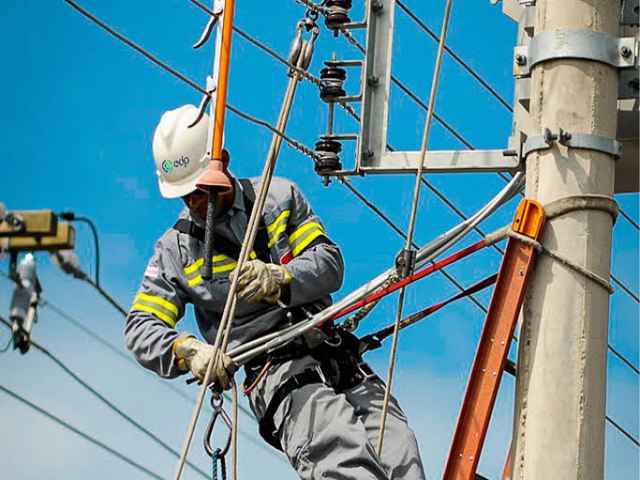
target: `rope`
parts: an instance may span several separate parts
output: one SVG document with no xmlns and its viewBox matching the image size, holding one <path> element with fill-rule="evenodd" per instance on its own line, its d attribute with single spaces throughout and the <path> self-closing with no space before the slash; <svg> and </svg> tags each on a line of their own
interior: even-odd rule
<svg viewBox="0 0 640 480">
<path fill-rule="evenodd" d="M 112 28 L 72 0 L 63 0 L 81 14 L 124 43 L 129 46 L 152 62 L 201 94 L 209 96 L 211 94 L 205 88 L 201 87 L 193 81 L 153 55 L 146 50 Z M 291 147 L 309 157 L 315 159 L 315 152 L 304 145 L 300 142 L 291 138 L 278 129 L 274 127 L 267 122 L 250 115 L 227 103 L 226 108 L 230 111 L 242 118 L 254 124 L 262 126 L 281 138 Z"/>
<path fill-rule="evenodd" d="M 237 301 L 236 292 L 237 292 L 239 276 L 234 276 L 230 286 L 220 322 L 213 345 L 217 347 L 216 354 L 210 359 L 186 436 L 181 457 L 178 463 L 174 480 L 178 480 L 183 467 L 196 426 L 214 365 L 220 352 L 226 351 L 234 318 Z M 265 162 L 258 191 L 251 216 L 250 216 L 237 263 L 237 270 L 241 271 L 244 264 L 248 259 L 249 253 L 253 247 L 270 184 L 275 168 L 283 136 L 275 135 L 272 140 L 271 146 Z M 276 126 L 277 130 L 284 130 L 287 122 L 297 85 L 301 78 L 294 74 L 289 80 L 285 96 Z M 237 416 L 237 392 L 233 392 L 236 397 L 234 403 L 234 416 Z M 298 67 L 302 64 L 305 55 L 303 51 L 298 58 Z M 231 434 L 237 439 L 237 432 L 234 427 Z M 236 474 L 235 459 L 233 473 Z M 234 442 L 234 459 L 236 454 Z"/>
<path fill-rule="evenodd" d="M 405 250 L 410 250 L 412 245 L 420 193 L 421 181 L 429 138 L 438 86 L 446 36 L 452 4 L 452 0 L 447 0 L 443 21 L 431 88 L 429 104 L 421 148 L 419 166 L 416 178 L 410 221 Z M 406 290 L 402 288 L 400 293 L 391 349 L 389 357 L 389 363 L 378 439 L 376 451 L 381 456 L 390 397 L 398 342 L 400 325 Z"/>
<path fill-rule="evenodd" d="M 407 317 L 402 320 L 400 326 L 401 330 L 429 316 L 444 307 L 460 299 L 482 290 L 494 284 L 497 280 L 497 273 L 467 288 L 455 295 Z M 393 324 L 374 333 L 367 335 L 360 340 L 365 343 L 368 348 L 364 351 L 372 350 L 381 346 L 381 341 L 393 333 L 394 326 Z"/>
<path fill-rule="evenodd" d="M 132 458 L 116 450 L 105 443 L 86 433 L 80 430 L 66 421 L 30 401 L 6 387 L 0 384 L 0 391 L 10 396 L 19 402 L 29 407 L 66 429 L 74 433 L 89 442 L 95 445 L 140 471 L 157 480 L 166 480 L 162 476 L 154 472 L 133 460 Z"/>
</svg>

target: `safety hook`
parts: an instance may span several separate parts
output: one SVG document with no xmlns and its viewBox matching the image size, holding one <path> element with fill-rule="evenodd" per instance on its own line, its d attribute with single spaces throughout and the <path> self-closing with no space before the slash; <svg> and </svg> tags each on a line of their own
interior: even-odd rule
<svg viewBox="0 0 640 480">
<path fill-rule="evenodd" d="M 206 429 L 204 439 L 204 447 L 207 454 L 213 458 L 215 452 L 217 452 L 218 458 L 226 455 L 230 448 L 232 436 L 232 423 L 230 418 L 222 407 L 223 401 L 223 396 L 219 393 L 214 391 L 211 398 L 211 405 L 213 409 L 213 414 Z M 222 449 L 214 449 L 211 445 L 211 440 L 216 422 L 219 416 L 220 417 L 228 429 L 229 432 L 226 443 Z"/>
<path fill-rule="evenodd" d="M 212 98 L 213 94 L 216 90 L 216 86 L 212 77 L 207 75 L 206 86 L 206 90 L 209 94 L 204 95 L 198 107 L 198 114 L 196 118 L 187 128 L 191 128 L 200 122 L 200 121 L 204 116 L 206 109 L 210 102 Z"/>
<path fill-rule="evenodd" d="M 197 49 L 203 46 L 207 42 L 211 35 L 224 9 L 224 4 L 222 0 L 216 0 L 214 3 L 213 13 L 210 17 L 200 37 L 196 43 L 192 47 L 193 49 Z"/>
</svg>

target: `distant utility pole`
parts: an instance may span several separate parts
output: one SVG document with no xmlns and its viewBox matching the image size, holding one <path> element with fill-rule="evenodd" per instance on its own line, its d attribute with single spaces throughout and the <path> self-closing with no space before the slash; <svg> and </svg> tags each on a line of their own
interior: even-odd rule
<svg viewBox="0 0 640 480">
<path fill-rule="evenodd" d="M 536 0 L 535 32 L 527 55 L 515 56 L 515 63 L 531 68 L 530 131 L 522 153 L 527 157 L 527 196 L 545 205 L 565 198 L 577 208 L 548 221 L 542 241 L 544 246 L 604 279 L 609 280 L 613 216 L 606 208 L 613 209 L 614 180 L 618 86 L 618 69 L 625 60 L 637 54 L 618 43 L 621 0 Z M 606 359 L 609 309 L 609 292 L 601 285 L 544 254 L 539 259 L 525 300 L 519 346 L 514 433 L 514 479 L 531 480 L 537 479 L 598 480 L 603 479 L 606 378 Z"/>
</svg>

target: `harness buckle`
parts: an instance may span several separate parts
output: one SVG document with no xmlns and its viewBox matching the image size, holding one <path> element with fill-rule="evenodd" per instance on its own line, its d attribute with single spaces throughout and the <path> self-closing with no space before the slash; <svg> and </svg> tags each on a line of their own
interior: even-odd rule
<svg viewBox="0 0 640 480">
<path fill-rule="evenodd" d="M 368 363 L 361 359 L 356 365 L 357 370 L 362 377 L 362 382 L 367 381 L 373 379 L 377 377 L 377 375 L 369 365 Z"/>
</svg>

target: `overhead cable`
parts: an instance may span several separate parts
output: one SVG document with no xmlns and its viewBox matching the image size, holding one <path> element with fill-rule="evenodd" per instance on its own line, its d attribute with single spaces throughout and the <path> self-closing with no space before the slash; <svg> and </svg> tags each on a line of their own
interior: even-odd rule
<svg viewBox="0 0 640 480">
<path fill-rule="evenodd" d="M 158 480 L 166 480 L 162 476 L 154 472 L 135 461 L 132 458 L 90 435 L 80 430 L 66 421 L 28 400 L 5 386 L 0 385 L 0 391 L 12 397 L 16 400 L 43 415 L 54 422 L 84 439 L 104 450 L 110 454 L 120 459 L 126 463 L 151 477 Z"/>
<path fill-rule="evenodd" d="M 640 230 L 640 225 L 631 217 L 625 212 L 624 211 L 620 209 L 619 212 L 636 230 Z"/>
<path fill-rule="evenodd" d="M 284 57 L 279 54 L 274 50 L 252 36 L 236 25 L 233 25 L 233 30 L 242 38 L 266 53 L 301 76 L 303 78 L 318 87 L 321 87 L 321 80 L 307 71 L 292 64 Z M 359 116 L 351 106 L 345 102 L 341 101 L 337 101 L 338 105 L 344 109 L 348 114 L 358 121 L 360 121 Z M 198 0 L 187 0 L 191 3 L 199 8 L 204 12 L 213 16 L 216 14 L 213 11 Z"/>
<path fill-rule="evenodd" d="M 49 309 L 61 318 L 65 320 L 99 343 L 119 357 L 134 366 L 138 367 L 139 365 L 131 356 L 119 348 L 114 344 L 70 315 L 59 307 L 47 300 L 41 297 L 41 305 L 45 308 Z M 143 369 L 142 371 L 152 379 L 164 387 L 172 391 L 177 395 L 193 404 L 195 403 L 194 398 L 168 381 L 164 380 L 149 370 Z M 285 460 L 281 456 L 276 454 L 274 450 L 270 448 L 250 434 L 241 430 L 240 433 L 249 441 L 259 447 L 272 456 L 285 463 Z M 255 418 L 250 410 L 246 407 L 240 404 L 239 410 L 254 422 Z M 0 271 L 0 276 L 10 279 L 4 272 Z M 8 345 L 11 346 L 11 339 Z M 224 393 L 228 400 L 228 395 Z M 0 322 L 2 321 L 0 316 Z"/>
<path fill-rule="evenodd" d="M 499 102 L 510 112 L 513 112 L 513 109 L 509 103 L 486 81 L 471 67 L 458 55 L 448 46 L 445 44 L 444 48 L 447 53 L 475 79 Z M 439 37 L 423 22 L 400 0 L 395 0 L 398 7 L 402 10 L 423 30 L 437 43 L 439 42 Z"/>
<path fill-rule="evenodd" d="M 406 240 L 406 234 L 385 214 L 381 210 L 354 187 L 348 180 L 343 177 L 339 177 L 339 180 L 358 198 L 388 225 L 401 237 Z M 433 186 L 423 177 L 423 183 L 426 185 L 440 198 L 463 220 L 468 220 L 468 217 L 461 212 L 455 205 L 446 199 L 438 189 Z M 640 375 L 640 371 L 632 362 L 608 342 L 608 349 L 636 374 Z M 443 269 L 439 271 L 461 291 L 465 289 L 460 284 Z M 473 228 L 481 237 L 485 237 L 486 233 L 477 226 Z M 477 301 L 473 303 L 486 313 L 487 311 L 486 307 Z M 503 250 L 494 243 L 490 246 L 495 249 L 498 253 L 503 254 Z M 414 249 L 417 243 L 413 242 Z M 469 299 L 475 300 L 473 296 Z"/>
<path fill-rule="evenodd" d="M 338 178 L 340 182 L 380 218 L 396 232 L 399 236 L 405 240 L 407 240 L 407 235 L 385 214 L 374 204 L 353 186 L 349 180 L 342 176 Z M 461 291 L 464 291 L 465 287 L 461 284 L 450 274 L 444 269 L 438 271 L 450 282 Z M 469 299 L 481 310 L 486 314 L 487 310 L 485 306 L 472 295 L 469 295 Z M 412 241 L 413 248 L 419 248 L 416 242 Z"/>
<path fill-rule="evenodd" d="M 606 420 L 617 430 L 626 437 L 638 447 L 640 447 L 640 443 L 638 439 L 631 435 L 629 432 L 616 422 L 608 415 L 606 415 Z"/>
<path fill-rule="evenodd" d="M 208 91 L 164 62 L 151 54 L 146 50 L 116 31 L 105 23 L 80 6 L 72 0 L 63 0 L 84 16 L 124 43 L 132 48 L 157 65 L 195 90 L 204 95 L 211 95 Z M 264 127 L 279 136 L 293 148 L 310 157 L 315 159 L 315 153 L 300 142 L 289 137 L 266 122 L 250 115 L 227 103 L 226 108 L 242 118 L 250 122 Z"/>
<path fill-rule="evenodd" d="M 74 371 L 55 355 L 42 345 L 32 339 L 30 343 L 32 347 L 39 351 L 51 360 L 79 385 L 90 393 L 101 402 L 131 425 L 169 453 L 179 458 L 180 454 L 166 442 L 126 413 L 105 396 L 98 391 L 84 380 Z M 209 478 L 208 473 L 201 469 L 196 465 L 190 462 L 186 463 L 204 478 Z M 0 322 L 11 329 L 11 323 L 0 317 Z"/>
<path fill-rule="evenodd" d="M 609 351 L 610 351 L 629 368 L 637 375 L 640 375 L 640 370 L 628 359 L 616 349 L 609 343 L 608 346 Z"/>
</svg>

